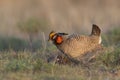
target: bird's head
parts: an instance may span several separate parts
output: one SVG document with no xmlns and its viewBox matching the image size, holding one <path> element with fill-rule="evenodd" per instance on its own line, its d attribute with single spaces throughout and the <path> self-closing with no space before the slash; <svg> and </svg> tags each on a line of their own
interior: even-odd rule
<svg viewBox="0 0 120 80">
<path fill-rule="evenodd" d="M 56 44 L 61 44 L 63 41 L 63 36 L 68 35 L 67 33 L 56 33 L 55 31 L 51 31 L 49 35 L 49 37 L 48 41 L 52 41 Z"/>
</svg>

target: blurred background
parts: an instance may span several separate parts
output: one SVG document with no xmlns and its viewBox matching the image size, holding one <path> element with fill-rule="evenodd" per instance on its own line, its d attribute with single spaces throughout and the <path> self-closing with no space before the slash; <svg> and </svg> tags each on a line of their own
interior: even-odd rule
<svg viewBox="0 0 120 80">
<path fill-rule="evenodd" d="M 77 33 L 90 34 L 92 26 L 92 24 L 97 24 L 102 30 L 102 34 L 104 41 L 109 44 L 109 41 L 116 42 L 116 43 L 120 41 L 120 36 L 119 38 L 120 30 L 120 1 L 118 0 L 0 0 L 0 51 L 3 50 L 8 50 L 10 49 L 18 51 L 18 50 L 33 49 L 38 49 L 42 46 L 45 47 L 47 38 L 48 40 L 48 35 L 51 31 L 52 30 L 60 32 L 68 32 L 69 34 L 73 33 Z"/>
</svg>

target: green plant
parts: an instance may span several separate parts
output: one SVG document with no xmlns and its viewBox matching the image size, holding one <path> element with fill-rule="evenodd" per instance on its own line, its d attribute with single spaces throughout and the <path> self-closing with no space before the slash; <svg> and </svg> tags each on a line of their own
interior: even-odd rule
<svg viewBox="0 0 120 80">
<path fill-rule="evenodd" d="M 118 27 L 119 28 L 115 28 L 109 31 L 104 35 L 102 36 L 104 45 L 110 46 L 111 45 L 119 45 L 120 43 L 120 28 Z"/>
<path fill-rule="evenodd" d="M 103 64 L 109 68 L 117 68 L 120 64 L 120 49 L 116 47 L 113 47 L 113 50 L 112 48 L 108 48 L 100 57 L 100 61 L 104 63 Z"/>
<path fill-rule="evenodd" d="M 11 37 L 4 37 L 0 36 L 0 51 L 5 51 L 6 50 L 7 51 L 11 49 L 15 51 L 18 51 L 26 49 L 28 46 L 28 42 L 27 42 L 24 40 L 19 38 Z"/>
<path fill-rule="evenodd" d="M 45 30 L 47 27 L 47 22 L 44 20 L 40 20 L 32 18 L 31 18 L 26 21 L 18 23 L 18 27 L 20 31 L 28 35 L 29 45 L 31 50 L 34 51 L 32 50 L 33 48 L 33 41 L 34 37 L 38 35 L 39 31 L 45 31 Z"/>
</svg>

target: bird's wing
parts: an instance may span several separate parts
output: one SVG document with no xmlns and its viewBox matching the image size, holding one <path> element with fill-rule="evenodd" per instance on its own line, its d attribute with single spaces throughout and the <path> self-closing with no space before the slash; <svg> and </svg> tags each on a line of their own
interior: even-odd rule
<svg viewBox="0 0 120 80">
<path fill-rule="evenodd" d="M 89 44 L 86 42 L 88 41 L 87 38 L 83 37 L 85 36 L 76 35 L 72 34 L 74 35 L 69 36 L 65 42 L 64 46 L 63 44 L 64 50 L 64 52 L 69 53 L 71 55 L 77 55 L 83 52 L 81 51 L 85 51 L 85 48 L 87 48 Z"/>
<path fill-rule="evenodd" d="M 89 36 L 87 36 L 83 35 L 85 36 L 77 34 L 73 34 L 69 36 L 68 37 L 66 41 L 69 43 L 73 43 L 75 46 L 77 44 L 82 45 L 86 45 L 86 42 L 87 44 L 90 40 Z"/>
</svg>

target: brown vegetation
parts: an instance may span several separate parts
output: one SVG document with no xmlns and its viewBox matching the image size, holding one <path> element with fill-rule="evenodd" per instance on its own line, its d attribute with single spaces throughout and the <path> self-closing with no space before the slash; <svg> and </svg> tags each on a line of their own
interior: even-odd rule
<svg viewBox="0 0 120 80">
<path fill-rule="evenodd" d="M 52 29 L 56 30 L 65 31 L 71 32 L 76 31 L 80 33 L 81 30 L 86 31 L 87 29 L 87 31 L 91 29 L 91 24 L 94 23 L 98 24 L 104 30 L 102 31 L 106 31 L 112 27 L 118 27 L 119 25 L 120 17 L 119 12 L 120 14 L 119 6 L 120 8 L 120 1 L 118 0 L 89 0 L 66 0 L 24 0 L 26 1 L 20 0 L 0 0 L 0 32 L 1 34 L 18 36 L 21 37 L 25 35 L 21 35 L 21 34 L 17 28 L 17 23 L 23 21 L 25 21 L 32 17 L 48 21 L 49 23 L 47 31 L 51 31 Z"/>
</svg>

